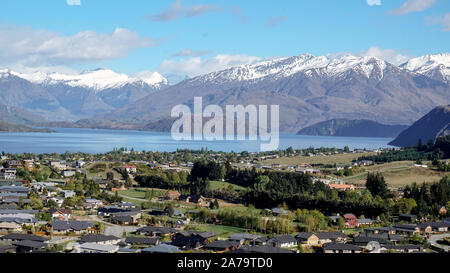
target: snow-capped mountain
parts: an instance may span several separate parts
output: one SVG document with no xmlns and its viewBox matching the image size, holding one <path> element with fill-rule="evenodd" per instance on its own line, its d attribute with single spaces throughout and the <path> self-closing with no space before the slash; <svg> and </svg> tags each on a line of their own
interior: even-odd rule
<svg viewBox="0 0 450 273">
<path fill-rule="evenodd" d="M 411 59 L 406 63 L 401 65 L 400 67 L 429 77 L 438 80 L 443 80 L 450 83 L 450 53 L 443 53 L 445 54 L 427 55 L 416 58 Z"/>
<path fill-rule="evenodd" d="M 129 84 L 146 84 L 155 88 L 160 88 L 168 84 L 168 80 L 160 74 L 156 72 L 145 71 L 140 73 L 133 77 L 120 73 L 115 72 L 109 69 L 97 69 L 95 70 L 85 71 L 79 74 L 75 75 L 56 73 L 44 73 L 38 71 L 30 74 L 16 72 L 8 70 L 3 70 L 4 73 L 8 72 L 8 73 L 27 80 L 35 84 L 50 85 L 64 84 L 73 87 L 79 87 L 88 88 L 97 91 L 112 88 L 119 88 Z"/>
<path fill-rule="evenodd" d="M 192 81 L 197 81 L 221 83 L 233 81 L 257 81 L 270 79 L 276 80 L 288 77 L 300 72 L 313 71 L 324 76 L 330 77 L 338 75 L 352 69 L 358 70 L 368 78 L 371 76 L 373 71 L 379 72 L 382 78 L 383 72 L 388 64 L 383 60 L 373 57 L 359 57 L 351 55 L 347 55 L 337 58 L 330 58 L 326 56 L 320 56 L 316 57 L 310 54 L 303 54 L 298 56 L 270 60 L 251 65 L 244 65 L 217 72 L 212 73 L 192 79 Z"/>
<path fill-rule="evenodd" d="M 374 57 L 362 57 L 346 55 L 335 58 L 305 54 L 297 56 L 264 61 L 256 64 L 239 66 L 189 79 L 168 88 L 162 93 L 155 93 L 119 109 L 97 117 L 101 119 L 147 122 L 167 119 L 173 106 L 180 104 L 192 105 L 193 98 L 197 96 L 203 97 L 203 105 L 217 104 L 223 107 L 227 105 L 262 105 L 280 105 L 280 130 L 287 132 L 297 132 L 302 128 L 322 121 L 341 118 L 348 119 L 367 119 L 386 124 L 410 124 L 438 105 L 450 102 L 450 88 L 447 82 L 432 79 L 428 76 L 413 72 Z"/>
<path fill-rule="evenodd" d="M 108 69 L 101 69 L 86 71 L 76 75 L 57 73 L 46 73 L 40 72 L 28 73 L 21 73 L 2 68 L 0 72 L 0 103 L 34 113 L 53 121 L 66 120 L 74 121 L 83 118 L 87 118 L 120 108 L 129 103 L 134 102 L 148 95 L 161 90 L 168 86 L 168 80 L 156 72 L 142 72 L 134 76 L 118 73 Z"/>
</svg>

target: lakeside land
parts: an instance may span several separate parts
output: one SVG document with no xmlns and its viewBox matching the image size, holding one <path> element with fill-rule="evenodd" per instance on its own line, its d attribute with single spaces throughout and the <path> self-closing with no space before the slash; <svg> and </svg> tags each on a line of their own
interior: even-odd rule
<svg viewBox="0 0 450 273">
<path fill-rule="evenodd" d="M 227 153 L 204 150 L 168 152 L 135 151 L 123 148 L 102 154 L 73 153 L 55 154 L 2 154 L 0 185 L 0 251 L 5 252 L 193 252 L 289 253 L 394 252 L 422 252 L 449 251 L 443 242 L 449 237 L 450 165 L 448 151 L 439 149 L 450 141 L 448 137 L 436 142 L 404 149 L 358 150 L 326 148 L 297 150 L 291 149 L 260 153 Z M 371 241 L 377 241 L 381 245 L 374 250 Z"/>
</svg>

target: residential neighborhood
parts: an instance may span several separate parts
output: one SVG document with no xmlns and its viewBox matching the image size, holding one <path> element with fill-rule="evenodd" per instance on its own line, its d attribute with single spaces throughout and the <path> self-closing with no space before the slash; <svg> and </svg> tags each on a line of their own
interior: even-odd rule
<svg viewBox="0 0 450 273">
<path fill-rule="evenodd" d="M 394 203 L 392 212 L 380 214 L 375 213 L 363 215 L 360 208 L 340 210 L 329 213 L 318 205 L 315 209 L 307 207 L 293 207 L 283 202 L 274 207 L 248 203 L 246 185 L 233 182 L 233 175 L 241 175 L 253 172 L 261 174 L 252 187 L 256 189 L 268 181 L 277 178 L 271 174 L 285 176 L 290 175 L 299 179 L 311 179 L 312 185 L 341 198 L 354 195 L 369 194 L 364 187 L 345 183 L 336 178 L 325 177 L 323 172 L 303 172 L 276 164 L 261 169 L 227 165 L 219 165 L 230 160 L 227 154 L 214 154 L 208 151 L 201 154 L 191 154 L 187 162 L 173 160 L 176 157 L 186 157 L 186 153 L 172 154 L 172 160 L 168 162 L 161 158 L 149 162 L 142 159 L 149 154 L 119 150 L 102 156 L 102 160 L 89 154 L 81 155 L 72 154 L 61 159 L 41 157 L 30 159 L 11 159 L 5 155 L 2 162 L 4 176 L 0 181 L 0 253 L 35 253 L 48 252 L 79 253 L 309 253 L 435 253 L 450 251 L 448 244 L 450 220 L 446 205 L 440 206 L 435 214 L 413 214 L 414 206 L 403 201 L 413 202 L 392 189 L 388 190 Z M 219 177 L 193 180 L 194 175 L 201 176 L 202 166 L 195 162 L 206 158 L 211 162 L 205 170 L 210 175 L 217 168 Z M 284 158 L 288 155 L 264 156 L 254 154 L 256 162 Z M 373 165 L 373 162 L 357 162 L 357 166 Z M 119 159 L 113 160 L 104 160 L 113 155 Z M 127 157 L 137 157 L 132 164 Z M 245 161 L 237 157 L 234 164 Z"/>
</svg>

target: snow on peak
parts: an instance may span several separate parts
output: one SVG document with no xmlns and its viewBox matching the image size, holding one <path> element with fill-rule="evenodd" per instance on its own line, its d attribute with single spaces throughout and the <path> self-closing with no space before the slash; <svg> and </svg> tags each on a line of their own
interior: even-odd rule
<svg viewBox="0 0 450 273">
<path fill-rule="evenodd" d="M 330 76 L 334 76 L 352 69 L 358 70 L 369 78 L 375 69 L 379 69 L 379 74 L 382 78 L 384 69 L 387 67 L 387 63 L 380 59 L 373 57 L 359 57 L 351 55 L 345 55 L 340 57 L 332 58 L 324 56 L 314 56 L 310 54 L 304 54 L 297 56 L 284 58 L 280 58 L 261 62 L 249 65 L 243 65 L 201 76 L 194 80 L 207 81 L 213 81 L 217 83 L 229 81 L 241 81 L 258 80 L 268 78 L 277 79 L 290 76 L 296 73 L 303 71 L 310 75 L 311 70 L 316 70 L 320 73 Z"/>
<path fill-rule="evenodd" d="M 51 73 L 47 74 L 42 72 L 36 72 L 27 74 L 12 72 L 13 75 L 23 78 L 31 82 L 35 83 L 48 85 L 65 84 L 74 87 L 80 87 L 89 88 L 98 91 L 110 88 L 116 88 L 121 87 L 127 84 L 138 83 L 144 83 L 157 88 L 168 84 L 167 80 L 163 76 L 156 72 L 145 71 L 134 77 L 129 76 L 126 74 L 115 72 L 109 69 L 99 68 L 101 69 L 89 70 L 76 75 L 57 73 Z"/>
<path fill-rule="evenodd" d="M 421 74 L 434 78 L 439 76 L 450 83 L 450 53 L 444 53 L 442 54 L 437 54 L 433 55 L 429 54 L 421 57 L 411 59 L 406 63 L 401 65 L 402 68 Z"/>
</svg>

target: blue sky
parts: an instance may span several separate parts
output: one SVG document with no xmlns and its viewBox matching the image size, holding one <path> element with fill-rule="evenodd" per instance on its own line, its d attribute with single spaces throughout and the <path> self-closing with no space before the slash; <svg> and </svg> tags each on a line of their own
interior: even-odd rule
<svg viewBox="0 0 450 273">
<path fill-rule="evenodd" d="M 238 1 L 234 0 L 131 0 L 127 1 L 119 0 L 2 0 L 0 11 L 0 66 L 18 70 L 33 70 L 74 72 L 101 67 L 107 67 L 119 72 L 134 74 L 144 70 L 157 71 L 165 75 L 196 75 L 238 64 L 251 63 L 267 58 L 298 55 L 304 53 L 323 55 L 346 52 L 361 55 L 375 55 L 395 63 L 411 57 L 438 53 L 449 52 L 450 38 L 450 0 L 281 0 L 277 1 L 261 0 Z"/>
</svg>

